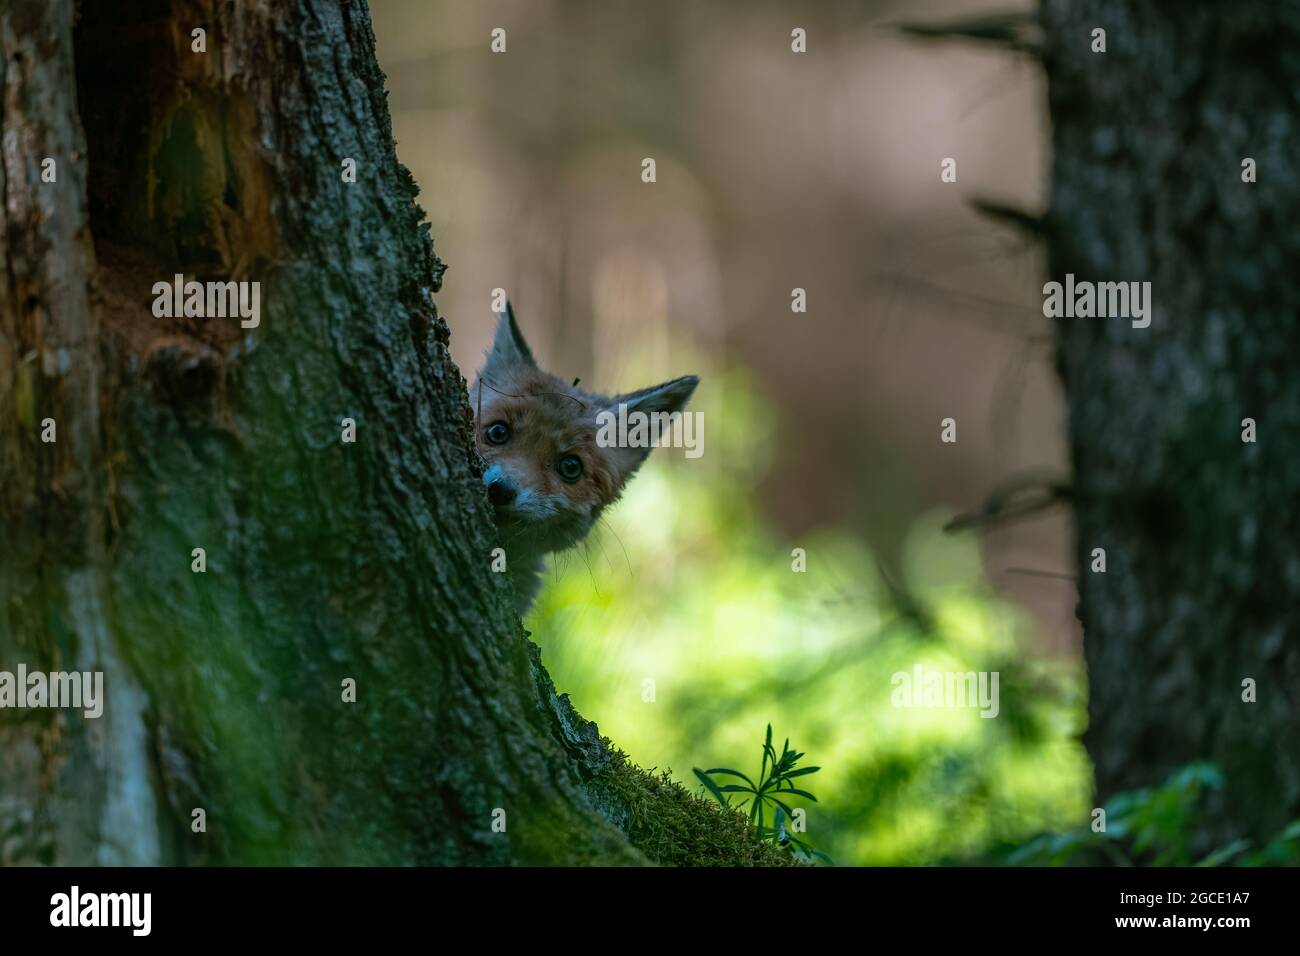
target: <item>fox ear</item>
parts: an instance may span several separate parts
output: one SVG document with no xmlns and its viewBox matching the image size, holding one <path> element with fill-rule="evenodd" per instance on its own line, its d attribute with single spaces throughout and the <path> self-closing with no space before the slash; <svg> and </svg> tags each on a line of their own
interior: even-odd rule
<svg viewBox="0 0 1300 956">
<path fill-rule="evenodd" d="M 516 323 L 511 305 L 508 300 L 497 326 L 493 343 L 487 354 L 481 375 L 501 371 L 514 366 L 536 367 L 536 363 L 528 346 Z"/>
<path fill-rule="evenodd" d="M 659 412 L 671 413 L 681 411 L 686 405 L 699 382 L 699 377 L 692 375 L 688 375 L 654 386 L 619 396 L 612 400 L 611 406 L 616 409 L 619 404 L 626 404 L 629 412 L 638 411 L 648 414 Z"/>
<path fill-rule="evenodd" d="M 628 413 L 638 412 L 647 415 L 658 413 L 671 414 L 682 411 L 699 383 L 698 377 L 690 375 L 637 391 L 610 398 L 606 412 L 615 416 L 620 416 L 620 406 L 625 406 Z M 648 457 L 652 446 L 631 446 L 610 448 L 611 459 L 619 470 L 621 483 L 627 481 Z"/>
</svg>

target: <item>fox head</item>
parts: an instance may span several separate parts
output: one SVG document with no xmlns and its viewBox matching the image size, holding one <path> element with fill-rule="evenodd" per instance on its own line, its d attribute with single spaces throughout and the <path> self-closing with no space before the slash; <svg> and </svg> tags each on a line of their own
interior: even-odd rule
<svg viewBox="0 0 1300 956">
<path fill-rule="evenodd" d="M 651 450 L 647 447 L 603 447 L 597 442 L 598 414 L 605 410 L 617 415 L 620 403 L 646 414 L 680 412 L 698 384 L 696 376 L 687 376 L 634 392 L 613 396 L 591 393 L 539 369 L 507 303 L 491 346 L 471 393 L 477 449 L 487 465 L 483 478 L 498 526 L 509 545 L 539 555 L 572 547 L 588 533 L 604 508 L 614 502 Z"/>
</svg>

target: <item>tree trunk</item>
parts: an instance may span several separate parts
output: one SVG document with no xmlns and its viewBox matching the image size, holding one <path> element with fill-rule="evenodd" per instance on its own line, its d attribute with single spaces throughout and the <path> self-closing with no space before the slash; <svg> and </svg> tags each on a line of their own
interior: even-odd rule
<svg viewBox="0 0 1300 956">
<path fill-rule="evenodd" d="M 1045 0 L 1043 7 L 1054 150 L 1049 231 L 1052 279 L 1151 282 L 1155 317 L 1145 330 L 1121 319 L 1067 318 L 1058 321 L 1059 366 L 1067 390 L 1074 469 L 1081 605 L 1090 690 L 1087 738 L 1102 801 L 1117 790 L 1159 782 L 1172 768 L 1207 759 L 1221 767 L 1227 783 L 1202 822 L 1205 844 L 1237 836 L 1268 837 L 1300 812 L 1300 507 L 1300 374 L 1300 291 L 1292 280 L 1300 253 L 1292 224 L 1300 207 L 1300 184 L 1292 173 L 1300 148 L 1300 16 L 1291 4 L 1090 0 Z M 1092 53 L 1093 29 L 1106 29 L 1106 53 Z M 1243 418 L 1257 422 L 1258 442 L 1243 442 Z M 1256 161 L 1259 182 L 1243 183 L 1244 159 Z M 1091 571 L 1095 548 L 1105 549 L 1106 573 Z M 1242 701 L 1245 680 L 1257 682 L 1257 702 Z"/>
<path fill-rule="evenodd" d="M 770 862 L 782 859 L 736 818 L 632 767 L 554 692 L 513 611 L 505 577 L 489 571 L 495 535 L 478 479 L 464 382 L 448 353 L 449 330 L 430 299 L 442 275 L 408 172 L 397 163 L 367 9 L 347 0 L 161 0 L 155 3 L 82 4 L 74 26 L 74 0 L 22 0 L 0 6 L 4 196 L 0 326 L 0 669 L 103 671 L 106 701 L 101 719 L 62 709 L 0 709 L 0 864 Z M 179 274 L 196 281 L 260 281 L 261 324 L 245 330 L 237 318 L 157 318 L 153 285 Z M 42 182 L 43 158 L 55 159 L 56 182 Z M 343 419 L 355 420 L 355 442 L 343 441 Z M 345 680 L 355 680 L 356 702 L 344 702 Z M 356 161 L 355 183 L 343 177 L 345 159 Z"/>
</svg>

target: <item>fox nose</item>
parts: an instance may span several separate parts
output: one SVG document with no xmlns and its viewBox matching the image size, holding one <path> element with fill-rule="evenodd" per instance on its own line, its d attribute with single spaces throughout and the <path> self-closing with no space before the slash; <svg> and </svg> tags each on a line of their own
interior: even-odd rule
<svg viewBox="0 0 1300 956">
<path fill-rule="evenodd" d="M 512 503 L 516 497 L 516 489 L 502 480 L 498 479 L 490 483 L 487 489 L 489 499 L 493 505 L 501 507 Z"/>
</svg>

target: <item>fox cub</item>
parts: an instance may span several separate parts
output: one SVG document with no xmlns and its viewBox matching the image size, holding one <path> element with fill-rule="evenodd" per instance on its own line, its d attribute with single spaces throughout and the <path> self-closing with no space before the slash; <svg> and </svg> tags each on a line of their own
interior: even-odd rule
<svg viewBox="0 0 1300 956">
<path fill-rule="evenodd" d="M 696 376 L 686 376 L 649 388 L 612 397 L 588 392 L 539 369 L 507 303 L 483 366 L 470 393 L 477 449 L 487 465 L 483 478 L 506 553 L 506 569 L 514 588 L 516 606 L 521 616 L 528 610 L 538 589 L 545 554 L 570 549 L 585 538 L 605 507 L 611 505 L 648 455 L 650 447 L 601 447 L 596 441 L 598 413 L 605 409 L 616 414 L 621 403 L 630 411 L 671 413 L 682 411 L 698 383 Z"/>
</svg>

